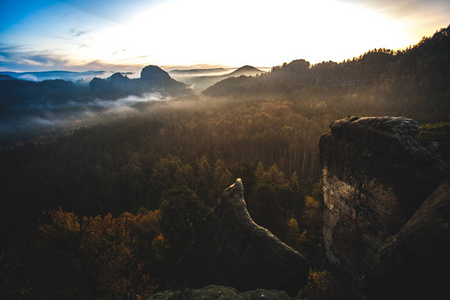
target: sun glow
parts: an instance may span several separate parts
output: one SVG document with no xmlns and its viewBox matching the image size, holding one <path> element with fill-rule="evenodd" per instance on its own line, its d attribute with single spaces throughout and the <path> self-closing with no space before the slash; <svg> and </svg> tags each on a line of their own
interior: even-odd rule
<svg viewBox="0 0 450 300">
<path fill-rule="evenodd" d="M 298 1 L 278 0 L 275 5 L 272 1 L 253 1 L 231 0 L 224 2 L 201 0 L 188 1 L 171 0 L 149 10 L 144 10 L 126 24 L 105 30 L 101 35 L 97 52 L 91 54 L 109 61 L 131 63 L 154 62 L 160 64 L 184 64 L 219 63 L 238 66 L 245 64 L 262 65 L 268 63 L 274 65 L 291 59 L 303 58 L 315 62 L 329 59 L 338 61 L 358 55 L 374 48 L 382 47 L 394 49 L 404 47 L 408 39 L 402 32 L 404 24 L 360 5 L 339 3 L 333 0 L 319 1 Z"/>
<path fill-rule="evenodd" d="M 59 55 L 59 59 L 68 65 L 75 66 L 107 65 L 116 66 L 141 66 L 149 64 L 164 65 L 198 65 L 203 64 L 237 66 L 249 64 L 260 67 L 269 67 L 302 58 L 314 63 L 331 60 L 340 61 L 354 57 L 374 48 L 401 49 L 418 42 L 421 37 L 417 38 L 410 29 L 414 27 L 410 18 L 395 18 L 386 12 L 354 1 L 328 0 L 307 1 L 301 0 L 229 0 L 225 1 L 195 0 L 169 0 L 152 3 L 141 8 L 138 13 L 130 14 L 118 21 L 98 18 L 83 29 L 78 20 L 87 18 L 88 13 L 81 10 L 70 10 L 71 19 L 66 22 L 71 27 L 55 29 L 60 37 L 55 38 L 50 26 L 45 36 L 39 36 L 35 49 L 48 49 Z M 59 5 L 59 10 L 51 15 L 57 15 L 59 19 L 52 20 L 52 24 L 62 23 L 63 5 Z M 64 30 L 72 32 L 70 38 L 62 38 Z"/>
</svg>

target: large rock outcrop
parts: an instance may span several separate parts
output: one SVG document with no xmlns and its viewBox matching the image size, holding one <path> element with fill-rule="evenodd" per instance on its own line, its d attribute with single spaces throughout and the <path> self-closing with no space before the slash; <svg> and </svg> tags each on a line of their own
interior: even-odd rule
<svg viewBox="0 0 450 300">
<path fill-rule="evenodd" d="M 184 275 L 188 280 L 187 284 L 192 287 L 201 287 L 207 284 L 215 284 L 231 286 L 241 291 L 253 290 L 258 288 L 284 290 L 291 295 L 296 295 L 299 289 L 306 284 L 309 267 L 307 260 L 300 254 L 282 242 L 269 231 L 254 222 L 248 212 L 244 198 L 244 188 L 241 180 L 237 179 L 235 183 L 224 191 L 223 195 L 219 198 L 215 207 L 205 220 L 203 225 L 195 232 L 193 240 L 176 268 L 175 272 Z"/>
<path fill-rule="evenodd" d="M 323 175 L 323 186 L 326 209 L 324 213 L 324 237 L 327 254 L 330 261 L 341 266 L 350 273 L 357 276 L 365 271 L 370 264 L 372 258 L 387 237 L 397 233 L 414 213 L 420 205 L 449 174 L 449 166 L 440 159 L 435 143 L 418 140 L 418 123 L 414 120 L 397 117 L 374 117 L 370 118 L 348 117 L 331 124 L 331 133 L 321 137 L 319 146 Z"/>
<path fill-rule="evenodd" d="M 420 207 L 413 216 L 402 228 L 397 234 L 387 239 L 375 256 L 374 263 L 366 275 L 366 279 L 372 299 L 438 299 L 448 293 L 448 278 L 447 273 L 450 267 L 450 179 L 448 177 Z"/>
</svg>

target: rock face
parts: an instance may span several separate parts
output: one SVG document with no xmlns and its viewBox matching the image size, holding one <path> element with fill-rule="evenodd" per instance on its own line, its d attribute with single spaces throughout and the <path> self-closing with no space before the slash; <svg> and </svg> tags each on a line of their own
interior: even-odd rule
<svg viewBox="0 0 450 300">
<path fill-rule="evenodd" d="M 241 291 L 253 290 L 259 288 L 283 290 L 292 295 L 296 295 L 299 289 L 306 284 L 309 267 L 307 260 L 300 254 L 283 243 L 268 230 L 256 224 L 249 215 L 243 195 L 244 191 L 242 181 L 238 178 L 235 183 L 224 191 L 213 210 L 206 219 L 203 226 L 195 233 L 193 241 L 177 266 L 176 273 L 185 275 L 188 280 L 188 284 L 193 287 L 201 287 L 207 284 L 217 284 L 231 286 Z"/>
<path fill-rule="evenodd" d="M 181 299 L 186 300 L 211 299 L 243 300 L 294 300 L 283 291 L 258 289 L 242 293 L 231 287 L 212 285 L 199 289 L 191 289 L 169 290 L 158 293 L 149 298 L 149 300 L 177 300 Z"/>
<path fill-rule="evenodd" d="M 373 265 L 366 275 L 366 279 L 370 292 L 374 299 L 437 299 L 442 297 L 443 293 L 447 293 L 448 287 L 448 279 L 447 272 L 450 266 L 450 179 L 448 177 L 420 207 L 413 216 L 402 228 L 397 234 L 389 238 L 376 254 Z"/>
<path fill-rule="evenodd" d="M 412 119 L 388 117 L 370 118 L 348 117 L 331 124 L 331 133 L 321 137 L 319 146 L 323 175 L 323 186 L 326 209 L 324 213 L 324 237 L 327 256 L 331 262 L 341 266 L 350 273 L 356 276 L 365 271 L 370 264 L 370 260 L 387 237 L 396 233 L 414 213 L 420 205 L 450 173 L 448 164 L 441 160 L 435 145 L 431 142 L 423 142 L 418 139 L 418 123 Z"/>
</svg>

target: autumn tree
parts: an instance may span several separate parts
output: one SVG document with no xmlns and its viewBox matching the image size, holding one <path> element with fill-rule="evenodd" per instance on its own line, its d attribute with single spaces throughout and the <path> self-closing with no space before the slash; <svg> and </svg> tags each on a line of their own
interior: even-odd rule
<svg viewBox="0 0 450 300">
<path fill-rule="evenodd" d="M 126 218 L 115 218 L 111 215 L 91 217 L 84 216 L 80 217 L 70 212 L 66 212 L 61 209 L 44 212 L 48 220 L 39 223 L 38 228 L 39 234 L 37 243 L 42 255 L 42 267 L 46 273 L 40 278 L 41 290 L 46 291 L 50 290 L 61 297 L 94 298 L 118 298 L 123 297 L 129 293 L 133 295 L 150 295 L 154 288 L 148 275 L 142 272 L 143 264 L 135 258 L 132 248 L 133 239 L 128 228 Z"/>
</svg>

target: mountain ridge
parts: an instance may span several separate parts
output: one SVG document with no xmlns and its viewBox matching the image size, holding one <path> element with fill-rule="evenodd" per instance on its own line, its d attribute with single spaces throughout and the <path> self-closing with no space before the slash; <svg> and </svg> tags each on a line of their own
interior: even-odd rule
<svg viewBox="0 0 450 300">
<path fill-rule="evenodd" d="M 231 72 L 225 74 L 215 75 L 205 75 L 199 71 L 197 74 L 203 74 L 200 76 L 180 76 L 179 80 L 187 84 L 192 86 L 198 90 L 203 90 L 208 88 L 216 83 L 231 77 L 246 76 L 255 76 L 255 75 L 264 73 L 266 72 L 259 69 L 249 65 L 245 65 Z M 223 70 L 226 71 L 226 69 Z"/>
</svg>

